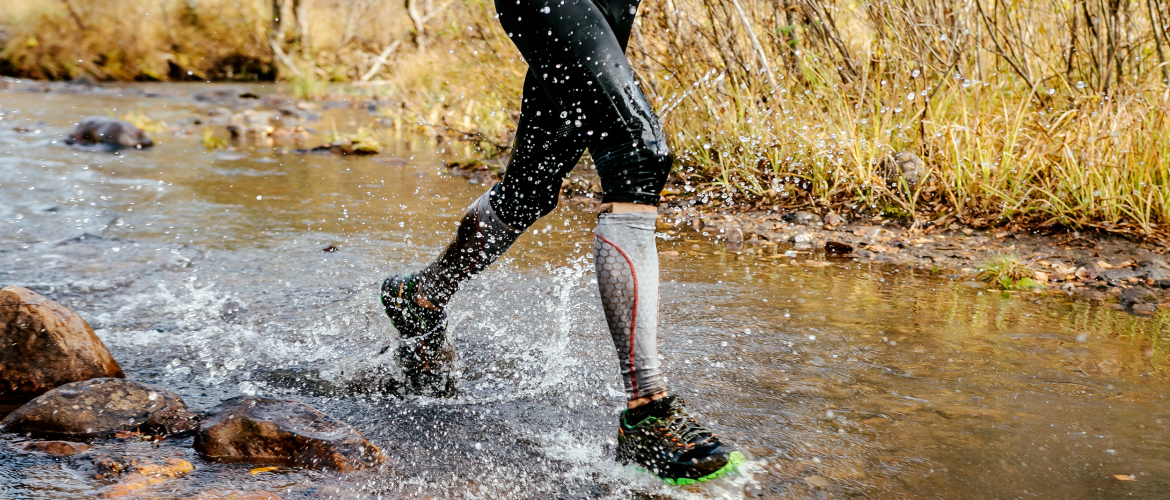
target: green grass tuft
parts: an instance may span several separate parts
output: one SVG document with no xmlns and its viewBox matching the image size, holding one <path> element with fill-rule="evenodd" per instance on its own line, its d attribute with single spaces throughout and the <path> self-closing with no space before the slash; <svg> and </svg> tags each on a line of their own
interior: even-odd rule
<svg viewBox="0 0 1170 500">
<path fill-rule="evenodd" d="M 1035 280 L 1035 272 L 1031 269 L 1015 254 L 1001 254 L 993 257 L 987 262 L 978 267 L 979 271 L 977 278 L 983 281 L 988 282 L 993 286 L 1003 290 L 1023 290 L 1044 287 Z"/>
</svg>

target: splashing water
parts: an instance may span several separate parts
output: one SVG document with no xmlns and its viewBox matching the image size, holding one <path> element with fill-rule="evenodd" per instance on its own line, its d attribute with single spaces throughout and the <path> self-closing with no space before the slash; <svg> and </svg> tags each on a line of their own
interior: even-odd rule
<svg viewBox="0 0 1170 500">
<path fill-rule="evenodd" d="M 420 268 L 445 244 L 465 206 L 486 188 L 447 174 L 437 160 L 462 160 L 471 151 L 405 137 L 383 154 L 413 159 L 404 165 L 326 155 L 297 155 L 259 146 L 226 154 L 204 151 L 195 136 L 158 136 L 156 148 L 117 155 L 73 150 L 52 142 L 82 116 L 105 114 L 108 109 L 138 109 L 170 124 L 206 112 L 187 97 L 207 86 L 157 85 L 164 97 L 0 94 L 6 124 L 44 130 L 35 136 L 0 127 L 0 285 L 23 285 L 73 308 L 89 321 L 131 378 L 164 386 L 201 411 L 240 394 L 299 399 L 355 426 L 391 458 L 386 465 L 343 475 L 290 469 L 251 475 L 249 466 L 206 462 L 190 451 L 190 438 L 164 441 L 161 447 L 95 441 L 95 451 L 184 457 L 197 471 L 160 488 L 160 498 L 181 498 L 215 488 L 267 489 L 287 498 L 819 498 L 827 496 L 980 498 L 1031 495 L 1067 498 L 1152 497 L 1170 488 L 1165 319 L 1141 320 L 1087 303 L 1051 297 L 1005 298 L 920 272 L 835 260 L 831 267 L 803 268 L 765 257 L 766 247 L 729 252 L 690 232 L 660 241 L 660 249 L 679 253 L 663 259 L 660 349 L 670 390 L 686 397 L 694 414 L 754 458 L 737 475 L 708 484 L 676 488 L 614 461 L 615 423 L 624 398 L 599 302 L 589 253 L 594 216 L 567 202 L 488 271 L 465 284 L 451 305 L 450 334 L 456 349 L 457 395 L 452 398 L 396 397 L 378 389 L 401 374 L 391 348 L 397 337 L 376 300 L 380 280 L 392 273 Z M 15 451 L 16 435 L 0 439 L 0 498 L 91 498 L 99 486 L 86 456 L 55 459 Z M 364 115 L 348 110 L 326 110 L 325 121 L 365 123 Z"/>
</svg>

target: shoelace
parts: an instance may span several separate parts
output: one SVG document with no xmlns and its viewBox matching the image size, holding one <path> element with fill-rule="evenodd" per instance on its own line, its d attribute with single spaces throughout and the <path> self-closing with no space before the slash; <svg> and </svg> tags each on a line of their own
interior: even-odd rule
<svg viewBox="0 0 1170 500">
<path fill-rule="evenodd" d="M 691 418 L 684 411 L 674 411 L 666 418 L 662 429 L 667 437 L 679 447 L 690 448 L 706 438 L 713 437 L 715 435 Z"/>
</svg>

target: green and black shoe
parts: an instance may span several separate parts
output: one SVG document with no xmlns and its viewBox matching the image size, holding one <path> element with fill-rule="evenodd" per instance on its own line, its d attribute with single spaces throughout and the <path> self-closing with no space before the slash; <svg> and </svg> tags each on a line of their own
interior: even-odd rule
<svg viewBox="0 0 1170 500">
<path fill-rule="evenodd" d="M 393 276 L 384 281 L 381 292 L 381 301 L 387 314 L 402 338 L 409 338 L 420 337 L 445 332 L 447 321 L 445 310 L 438 308 L 434 309 L 420 306 L 415 299 L 419 292 L 416 274 L 406 274 Z"/>
<path fill-rule="evenodd" d="M 454 380 L 450 372 L 455 355 L 446 337 L 447 318 L 444 310 L 428 308 L 418 305 L 415 299 L 418 290 L 416 276 L 412 274 L 389 277 L 382 285 L 381 300 L 392 323 L 399 333 L 400 339 L 397 351 L 406 380 L 405 389 L 408 393 L 438 397 L 454 396 Z"/>
<path fill-rule="evenodd" d="M 743 453 L 720 441 L 716 435 L 698 423 L 686 413 L 684 400 L 675 396 L 667 396 L 635 409 L 623 411 L 620 417 L 617 453 L 619 461 L 625 464 L 638 464 L 668 483 L 676 485 L 688 485 L 717 478 L 735 470 L 739 464 L 745 461 Z"/>
</svg>

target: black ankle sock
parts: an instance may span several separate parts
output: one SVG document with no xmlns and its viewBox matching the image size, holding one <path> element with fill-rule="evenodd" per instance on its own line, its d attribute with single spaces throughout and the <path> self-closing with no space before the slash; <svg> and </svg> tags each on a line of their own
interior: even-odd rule
<svg viewBox="0 0 1170 500">
<path fill-rule="evenodd" d="M 625 413 L 625 422 L 630 425 L 635 425 L 650 417 L 662 418 L 668 414 L 671 408 L 671 404 L 676 397 L 674 396 L 667 396 L 631 409 L 627 409 Z"/>
</svg>

